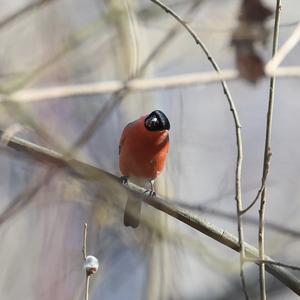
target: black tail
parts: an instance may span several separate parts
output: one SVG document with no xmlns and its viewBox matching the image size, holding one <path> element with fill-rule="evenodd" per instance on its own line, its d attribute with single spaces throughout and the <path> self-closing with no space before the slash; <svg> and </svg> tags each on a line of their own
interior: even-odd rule
<svg viewBox="0 0 300 300">
<path fill-rule="evenodd" d="M 134 228 L 137 228 L 140 222 L 141 204 L 142 204 L 140 200 L 132 198 L 128 198 L 125 209 L 124 216 L 124 225 L 126 226 L 130 226 Z"/>
</svg>

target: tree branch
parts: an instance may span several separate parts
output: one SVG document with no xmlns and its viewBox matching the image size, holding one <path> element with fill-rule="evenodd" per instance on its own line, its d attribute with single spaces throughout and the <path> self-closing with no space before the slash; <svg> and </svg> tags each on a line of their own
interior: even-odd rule
<svg viewBox="0 0 300 300">
<path fill-rule="evenodd" d="M 143 188 L 132 184 L 126 185 L 121 185 L 119 177 L 88 164 L 71 158 L 66 159 L 63 154 L 57 152 L 40 146 L 17 137 L 13 137 L 8 141 L 7 146 L 21 152 L 26 153 L 32 158 L 42 163 L 52 165 L 69 171 L 71 175 L 88 180 L 95 180 L 108 185 L 116 190 L 116 193 L 130 193 L 138 199 L 142 199 L 146 203 L 159 210 L 171 216 L 222 244 L 240 253 L 240 244 L 238 238 L 230 233 L 183 209 L 174 204 L 170 201 L 165 200 L 159 197 L 147 197 Z M 282 267 L 274 265 L 267 265 L 266 270 L 300 296 L 300 281 L 292 274 L 288 272 Z M 259 259 L 258 250 L 249 244 L 244 243 L 245 249 L 245 253 L 249 258 Z M 273 260 L 265 255 L 265 259 Z"/>
<path fill-rule="evenodd" d="M 154 90 L 176 88 L 218 83 L 222 80 L 227 81 L 233 81 L 241 79 L 241 78 L 236 70 L 229 69 L 227 70 L 223 70 L 218 73 L 214 72 L 205 72 L 191 73 L 152 78 L 134 79 L 127 83 L 118 80 L 110 81 L 103 81 L 99 82 L 73 85 L 49 87 L 50 88 L 22 89 L 10 95 L 0 94 L 0 102 L 4 103 L 7 101 L 22 103 L 35 102 L 49 100 L 55 100 L 73 97 L 74 101 L 76 96 L 87 96 L 113 93 L 124 88 L 125 84 L 130 92 L 150 91 Z M 300 77 L 300 67 L 280 67 L 266 76 L 287 77 Z"/>
<path fill-rule="evenodd" d="M 270 61 L 266 64 L 265 70 L 267 74 L 271 74 L 275 72 L 277 68 L 284 59 L 290 52 L 299 42 L 300 38 L 300 22 L 298 25 L 291 35 L 280 49 L 274 53 L 274 55 Z M 276 18 L 275 21 L 276 23 Z"/>
</svg>

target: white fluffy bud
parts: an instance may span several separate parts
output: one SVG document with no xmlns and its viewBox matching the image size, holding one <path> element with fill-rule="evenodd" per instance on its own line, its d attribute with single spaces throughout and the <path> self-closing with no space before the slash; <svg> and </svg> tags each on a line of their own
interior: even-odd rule
<svg viewBox="0 0 300 300">
<path fill-rule="evenodd" d="M 86 271 L 87 275 L 95 274 L 97 272 L 99 265 L 98 259 L 96 257 L 92 256 L 87 256 L 84 265 L 84 267 Z"/>
</svg>

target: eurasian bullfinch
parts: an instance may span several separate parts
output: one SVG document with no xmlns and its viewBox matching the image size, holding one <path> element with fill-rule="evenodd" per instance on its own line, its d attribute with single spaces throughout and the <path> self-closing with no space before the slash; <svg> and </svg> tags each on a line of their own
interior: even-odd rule
<svg viewBox="0 0 300 300">
<path fill-rule="evenodd" d="M 155 110 L 148 115 L 140 117 L 140 118 L 128 124 L 124 129 L 120 140 L 119 149 L 119 164 L 120 170 L 123 176 L 123 181 L 127 182 L 127 179 L 136 184 L 143 187 L 150 183 L 152 193 L 153 191 L 153 181 L 163 170 L 169 149 L 169 134 L 170 124 L 166 115 L 161 110 Z M 136 228 L 139 224 L 141 205 L 141 201 L 129 197 L 126 206 L 124 214 L 124 225 Z"/>
</svg>

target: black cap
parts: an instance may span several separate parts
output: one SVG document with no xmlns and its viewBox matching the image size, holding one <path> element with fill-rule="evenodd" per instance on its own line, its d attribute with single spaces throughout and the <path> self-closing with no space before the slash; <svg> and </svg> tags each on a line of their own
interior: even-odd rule
<svg viewBox="0 0 300 300">
<path fill-rule="evenodd" d="M 156 131 L 169 130 L 170 128 L 170 123 L 167 117 L 163 112 L 159 110 L 156 110 L 152 112 L 145 118 L 144 124 L 147 129 L 151 131 Z"/>
</svg>

